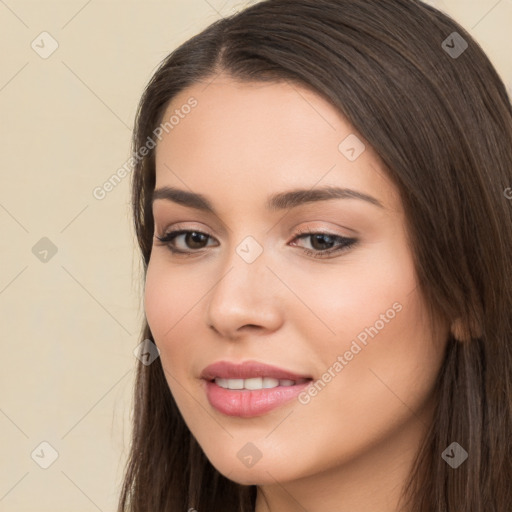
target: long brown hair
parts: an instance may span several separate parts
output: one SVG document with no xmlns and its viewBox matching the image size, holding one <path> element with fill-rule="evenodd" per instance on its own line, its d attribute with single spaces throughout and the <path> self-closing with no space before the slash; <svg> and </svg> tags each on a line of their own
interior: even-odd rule
<svg viewBox="0 0 512 512">
<path fill-rule="evenodd" d="M 287 81 L 308 87 L 330 101 L 370 143 L 384 163 L 398 189 L 405 212 L 419 286 L 432 311 L 460 324 L 459 337 L 449 334 L 443 366 L 437 379 L 435 416 L 404 489 L 403 502 L 415 512 L 510 512 L 512 495 L 512 202 L 503 191 L 512 186 L 512 109 L 505 86 L 481 48 L 462 27 L 446 15 L 417 0 L 265 0 L 231 17 L 219 20 L 172 52 L 160 65 L 144 91 L 137 114 L 132 149 L 138 156 L 161 122 L 166 107 L 176 95 L 196 82 L 210 80 L 221 71 L 243 81 Z M 256 486 L 240 485 L 224 477 L 209 462 L 186 425 L 171 394 L 159 358 L 149 366 L 139 363 L 135 385 L 133 435 L 118 512 L 185 511 L 193 507 L 200 512 L 247 512 L 255 510 Z M 136 233 L 146 271 L 151 253 L 154 228 L 151 197 L 155 184 L 154 150 L 137 159 L 133 170 L 132 203 Z M 454 441 L 468 451 L 468 459 L 455 470 L 440 455 Z M 140 338 L 154 340 L 146 321 Z"/>
</svg>

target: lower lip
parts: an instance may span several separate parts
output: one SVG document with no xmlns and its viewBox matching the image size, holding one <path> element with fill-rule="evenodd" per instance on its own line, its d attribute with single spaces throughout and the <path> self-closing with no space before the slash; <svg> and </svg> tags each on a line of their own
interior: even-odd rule
<svg viewBox="0 0 512 512">
<path fill-rule="evenodd" d="M 205 381 L 206 385 L 206 394 L 210 405 L 220 412 L 228 416 L 232 416 L 248 418 L 262 415 L 290 401 L 302 392 L 312 381 L 309 381 L 291 386 L 278 386 L 274 388 L 261 389 L 257 390 L 231 390 L 220 387 L 215 382 Z"/>
</svg>

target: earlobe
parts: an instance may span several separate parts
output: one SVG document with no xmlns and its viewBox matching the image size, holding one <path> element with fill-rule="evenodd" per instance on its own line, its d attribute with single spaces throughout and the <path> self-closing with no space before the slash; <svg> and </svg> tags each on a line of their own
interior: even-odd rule
<svg viewBox="0 0 512 512">
<path fill-rule="evenodd" d="M 460 317 L 458 318 L 452 322 L 451 328 L 451 332 L 454 338 L 458 340 L 459 341 L 468 341 L 467 331 L 464 327 L 464 325 L 462 320 Z"/>
<path fill-rule="evenodd" d="M 477 326 L 475 322 L 464 322 L 460 316 L 452 322 L 451 327 L 451 333 L 458 341 L 465 342 L 469 341 L 475 338 L 480 338 L 482 335 L 481 329 Z"/>
</svg>

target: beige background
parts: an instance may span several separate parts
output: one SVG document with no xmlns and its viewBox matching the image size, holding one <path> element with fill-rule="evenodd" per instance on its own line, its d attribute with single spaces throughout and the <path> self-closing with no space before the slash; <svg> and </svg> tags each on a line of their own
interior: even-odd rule
<svg viewBox="0 0 512 512">
<path fill-rule="evenodd" d="M 143 316 L 141 269 L 129 212 L 129 176 L 99 201 L 92 193 L 128 160 L 131 129 L 140 94 L 160 60 L 179 44 L 242 2 L 221 0 L 157 0 L 135 1 L 91 0 L 47 1 L 0 0 L 0 135 L 1 139 L 0 244 L 2 259 L 0 270 L 0 313 L 2 334 L 0 365 L 0 437 L 2 445 L 0 468 L 0 511 L 77 512 L 114 511 L 129 443 L 131 394 L 136 361 L 134 353 Z M 430 2 L 457 19 L 483 47 L 512 91 L 512 32 L 512 0 L 439 0 Z M 58 43 L 58 49 L 46 59 L 39 55 L 52 48 L 49 36 L 37 37 L 46 30 Z M 48 442 L 59 455 L 46 470 L 39 466 L 52 461 L 52 449 L 40 443 Z M 58 251 L 53 256 L 48 246 L 48 238 Z"/>
</svg>

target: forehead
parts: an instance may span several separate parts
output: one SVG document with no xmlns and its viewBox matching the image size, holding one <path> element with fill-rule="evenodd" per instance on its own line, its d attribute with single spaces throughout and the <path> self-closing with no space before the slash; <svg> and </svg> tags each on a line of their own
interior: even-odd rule
<svg viewBox="0 0 512 512">
<path fill-rule="evenodd" d="M 221 183 L 240 192 L 243 184 L 247 193 L 273 189 L 277 190 L 293 187 L 312 187 L 316 184 L 338 186 L 360 189 L 372 195 L 379 195 L 382 202 L 391 206 L 397 200 L 396 193 L 384 172 L 380 159 L 343 115 L 331 104 L 313 91 L 299 85 L 285 82 L 241 82 L 222 75 L 209 82 L 197 83 L 183 91 L 170 103 L 163 117 L 163 122 L 173 118 L 172 128 L 165 131 L 156 149 L 156 187 L 168 185 L 185 186 L 195 191 L 218 191 Z M 344 152 L 347 139 L 362 154 L 351 161 Z"/>
</svg>

